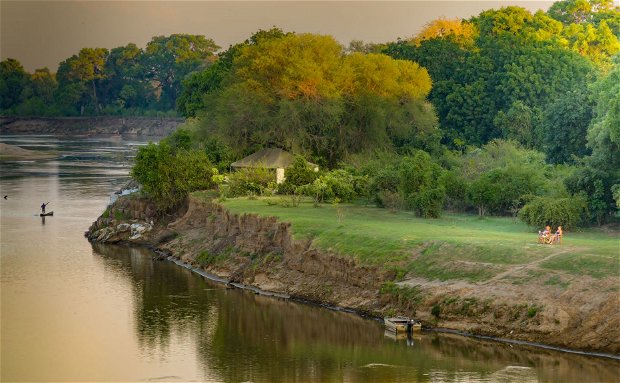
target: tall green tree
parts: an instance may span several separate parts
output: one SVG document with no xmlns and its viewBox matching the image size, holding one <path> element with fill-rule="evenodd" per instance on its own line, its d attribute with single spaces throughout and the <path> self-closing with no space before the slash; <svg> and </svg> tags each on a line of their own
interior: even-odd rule
<svg viewBox="0 0 620 383">
<path fill-rule="evenodd" d="M 125 46 L 113 48 L 107 58 L 106 65 L 106 104 L 115 106 L 122 109 L 133 108 L 146 108 L 155 99 L 155 90 L 146 77 L 144 62 L 144 51 L 131 42 Z"/>
<path fill-rule="evenodd" d="M 595 102 L 593 119 L 587 133 L 588 146 L 592 151 L 592 155 L 586 158 L 585 166 L 566 180 L 566 186 L 574 194 L 582 194 L 586 197 L 592 216 L 592 220 L 600 225 L 608 221 L 611 216 L 617 211 L 618 207 L 614 192 L 618 193 L 620 182 L 620 58 L 616 57 L 614 67 L 608 74 L 597 81 L 592 87 L 592 97 Z"/>
<path fill-rule="evenodd" d="M 100 114 L 101 110 L 98 94 L 98 87 L 102 80 L 106 78 L 105 64 L 109 51 L 104 48 L 82 48 L 77 56 L 75 55 L 60 63 L 57 75 L 60 93 L 76 95 L 77 91 L 89 94 L 82 94 L 77 105 L 82 115 L 86 106 L 90 106 L 94 114 Z M 69 98 L 77 101 L 79 97 L 71 97 Z"/>
<path fill-rule="evenodd" d="M 281 29 L 274 27 L 268 30 L 259 30 L 243 42 L 229 47 L 228 49 L 218 54 L 215 63 L 207 67 L 205 70 L 192 73 L 183 80 L 182 85 L 182 92 L 177 101 L 177 109 L 184 117 L 194 117 L 205 114 L 207 106 L 205 99 L 206 95 L 218 91 L 221 87 L 224 80 L 231 76 L 231 72 L 234 58 L 239 54 L 244 46 L 256 45 L 259 42 L 272 39 L 278 39 L 291 34 L 283 32 Z"/>
<path fill-rule="evenodd" d="M 591 97 L 586 89 L 577 89 L 560 96 L 547 107 L 542 125 L 545 131 L 544 140 L 545 151 L 547 155 L 547 159 L 553 163 L 562 163 L 572 161 L 574 157 L 583 157 L 589 154 L 590 152 L 586 145 L 586 138 L 587 130 L 593 115 L 593 107 Z"/>
<path fill-rule="evenodd" d="M 147 77 L 156 82 L 161 92 L 159 102 L 162 108 L 170 110 L 176 108 L 176 101 L 181 92 L 182 80 L 191 73 L 205 69 L 214 59 L 214 52 L 220 48 L 213 40 L 201 35 L 173 34 L 169 36 L 154 36 L 146 46 L 144 63 Z"/>
<path fill-rule="evenodd" d="M 22 92 L 28 84 L 29 77 L 20 62 L 11 58 L 9 58 L 0 62 L 0 110 L 6 110 L 12 108 L 19 104 Z"/>
</svg>

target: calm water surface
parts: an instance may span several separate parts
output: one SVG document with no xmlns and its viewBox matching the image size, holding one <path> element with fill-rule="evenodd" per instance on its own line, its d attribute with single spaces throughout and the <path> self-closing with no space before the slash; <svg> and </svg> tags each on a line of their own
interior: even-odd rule
<svg viewBox="0 0 620 383">
<path fill-rule="evenodd" d="M 0 196 L 8 195 L 8 200 L 0 199 L 1 323 L 0 381 L 132 381 L 312 382 L 619 382 L 620 361 L 476 340 L 452 335 L 428 333 L 409 339 L 396 340 L 386 336 L 380 323 L 349 314 L 297 303 L 258 296 L 244 291 L 226 289 L 172 263 L 152 261 L 147 250 L 89 244 L 82 234 L 104 209 L 111 193 L 127 181 L 131 159 L 141 142 L 104 139 L 61 139 L 48 136 L 3 136 L 0 141 L 35 150 L 57 150 L 59 157 L 53 160 L 6 162 L 0 164 Z M 40 203 L 49 201 L 55 216 L 42 220 L 38 215 Z"/>
</svg>

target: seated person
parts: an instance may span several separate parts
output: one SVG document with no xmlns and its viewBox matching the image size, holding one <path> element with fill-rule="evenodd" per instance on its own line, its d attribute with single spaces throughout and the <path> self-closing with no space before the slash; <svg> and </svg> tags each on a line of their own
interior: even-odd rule
<svg viewBox="0 0 620 383">
<path fill-rule="evenodd" d="M 558 227 L 555 233 L 555 241 L 561 243 L 562 238 L 563 234 L 562 226 L 558 226 Z"/>
<path fill-rule="evenodd" d="M 542 231 L 543 232 L 539 231 L 539 242 L 542 243 L 550 243 L 551 230 L 550 226 L 546 226 L 544 230 Z"/>
</svg>

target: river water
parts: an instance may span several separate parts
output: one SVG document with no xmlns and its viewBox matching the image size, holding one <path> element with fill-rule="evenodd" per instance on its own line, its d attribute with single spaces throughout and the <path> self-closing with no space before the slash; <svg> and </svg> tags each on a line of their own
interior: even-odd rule
<svg viewBox="0 0 620 383">
<path fill-rule="evenodd" d="M 344 312 L 227 289 L 168 261 L 153 261 L 147 250 L 90 244 L 82 234 L 107 206 L 110 194 L 127 181 L 132 157 L 143 142 L 118 139 L 68 139 L 49 136 L 2 136 L 0 141 L 29 149 L 58 152 L 58 159 L 0 163 L 1 354 L 0 381 L 153 381 L 290 382 L 619 382 L 620 361 L 430 332 L 406 340 L 387 337 L 381 323 Z M 37 215 L 42 201 L 55 215 L 44 220 Z"/>
</svg>

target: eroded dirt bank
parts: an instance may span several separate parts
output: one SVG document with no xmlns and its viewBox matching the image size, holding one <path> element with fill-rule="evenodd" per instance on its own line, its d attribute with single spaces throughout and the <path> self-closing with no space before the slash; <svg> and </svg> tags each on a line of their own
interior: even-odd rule
<svg viewBox="0 0 620 383">
<path fill-rule="evenodd" d="M 351 258 L 315 248 L 310 240 L 293 240 L 290 224 L 254 215 L 234 215 L 219 205 L 190 198 L 188 205 L 176 214 L 158 222 L 154 217 L 154 210 L 148 201 L 130 197 L 120 199 L 92 225 L 87 234 L 91 241 L 148 245 L 232 282 L 237 282 L 294 297 L 351 309 L 378 317 L 397 314 L 411 316 L 421 320 L 426 326 L 448 328 L 476 334 L 541 343 L 578 350 L 620 354 L 620 302 L 616 278 L 596 279 L 584 276 L 573 280 L 568 288 L 546 285 L 540 280 L 532 279 L 526 267 L 520 266 L 511 271 L 510 279 L 503 275 L 486 282 L 447 281 L 441 282 L 415 278 L 394 283 L 395 274 L 378 266 L 361 265 Z M 510 282 L 519 277 L 529 278 L 526 284 L 516 284 Z"/>
<path fill-rule="evenodd" d="M 36 118 L 4 117 L 0 118 L 0 134 L 6 135 L 11 134 L 46 134 L 80 136 L 95 136 L 110 135 L 133 136 L 154 136 L 161 137 L 166 136 L 176 129 L 185 120 L 181 118 L 122 117 L 112 116 L 104 116 L 100 117 L 76 117 L 54 118 Z"/>
</svg>

